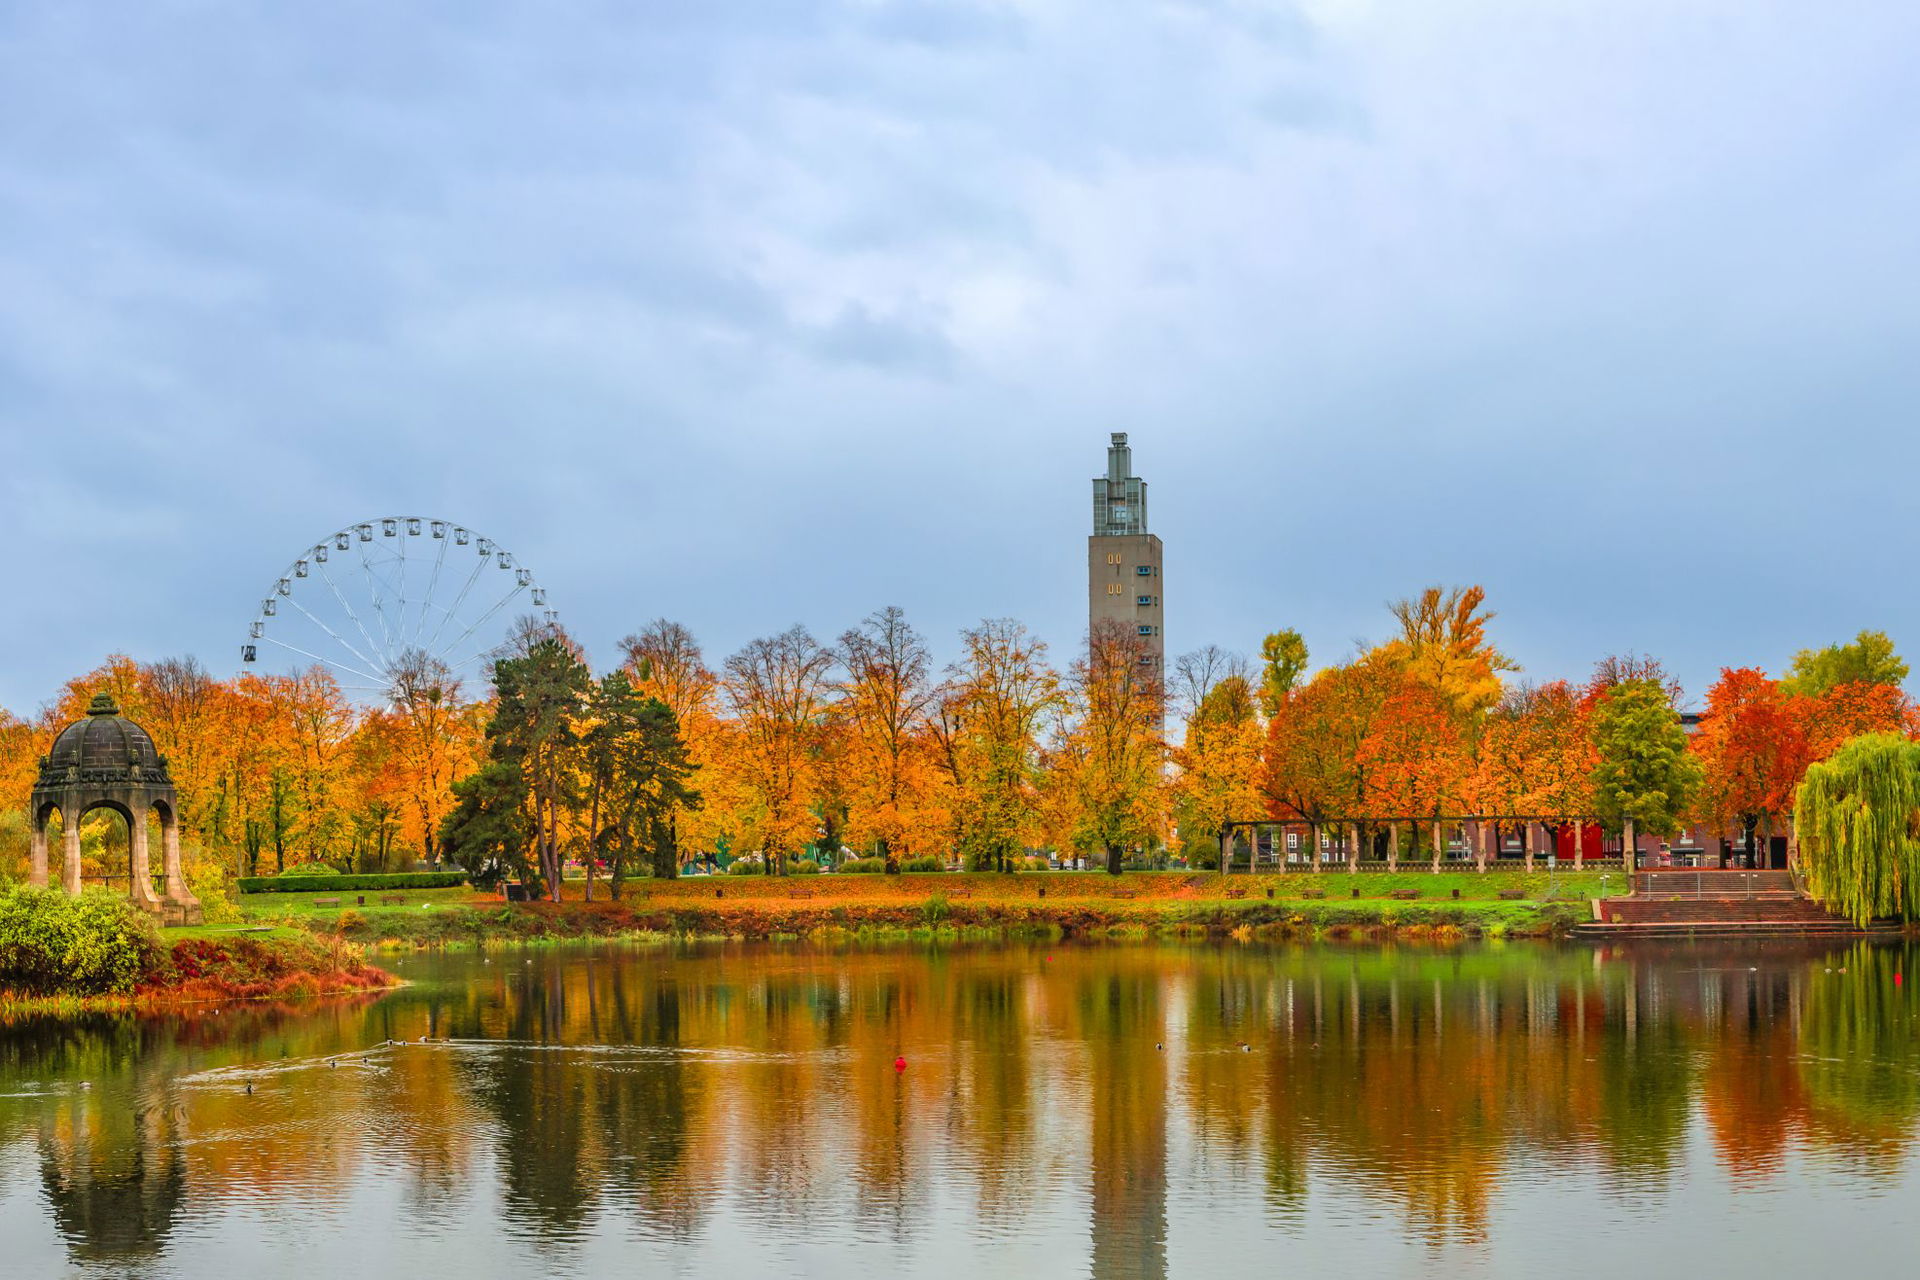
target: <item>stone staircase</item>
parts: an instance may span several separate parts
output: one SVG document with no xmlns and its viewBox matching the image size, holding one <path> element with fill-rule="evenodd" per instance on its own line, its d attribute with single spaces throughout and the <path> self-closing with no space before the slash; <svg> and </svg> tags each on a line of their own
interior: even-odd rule
<svg viewBox="0 0 1920 1280">
<path fill-rule="evenodd" d="M 1576 935 L 1588 938 L 1720 935 L 1732 936 L 1857 934 L 1861 931 L 1852 921 L 1833 915 L 1801 892 L 1787 871 L 1660 870 L 1635 872 L 1631 896 L 1600 900 L 1600 920 L 1578 926 Z"/>
</svg>

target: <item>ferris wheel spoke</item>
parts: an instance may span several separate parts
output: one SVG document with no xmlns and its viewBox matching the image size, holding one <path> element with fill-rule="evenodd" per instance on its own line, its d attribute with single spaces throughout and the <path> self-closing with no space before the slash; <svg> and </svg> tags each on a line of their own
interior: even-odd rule
<svg viewBox="0 0 1920 1280">
<path fill-rule="evenodd" d="M 286 601 L 305 616 L 316 626 L 363 663 L 370 666 L 379 665 L 368 658 L 298 601 L 289 596 Z"/>
<path fill-rule="evenodd" d="M 430 649 L 436 649 L 439 639 L 447 624 L 455 616 L 482 572 L 487 567 L 487 559 L 479 558 L 452 604 L 443 614 L 432 636 L 424 647 Z"/>
<path fill-rule="evenodd" d="M 370 650 L 378 647 L 346 597 L 341 591 L 328 572 L 324 561 L 317 561 L 316 565 L 323 579 L 347 616 L 362 636 Z M 369 660 L 363 657 L 363 661 L 368 661 L 369 665 L 379 665 Z"/>
<path fill-rule="evenodd" d="M 437 539 L 438 550 L 430 573 L 426 590 L 421 599 L 419 611 L 419 620 L 412 634 L 412 640 L 415 646 L 427 626 L 428 612 L 443 564 L 449 539 L 443 536 Z"/>
<path fill-rule="evenodd" d="M 516 583 L 512 590 L 498 601 L 485 613 L 468 626 L 463 633 L 446 647 L 449 652 L 456 650 L 469 636 L 502 608 L 519 595 L 524 588 Z M 484 647 L 462 661 L 469 661 L 480 656 L 485 651 Z"/>
<path fill-rule="evenodd" d="M 380 682 L 382 677 L 334 661 L 295 645 L 290 644 L 270 636 L 262 636 L 266 641 L 289 651 L 311 659 L 333 669 L 362 679 Z"/>
<path fill-rule="evenodd" d="M 380 583 L 364 548 L 367 544 L 363 542 L 358 544 L 360 561 L 368 586 L 368 592 L 376 619 L 382 634 L 381 654 L 383 663 L 391 665 L 393 660 L 392 649 L 392 638 L 383 607 L 383 600 L 380 589 Z"/>
</svg>

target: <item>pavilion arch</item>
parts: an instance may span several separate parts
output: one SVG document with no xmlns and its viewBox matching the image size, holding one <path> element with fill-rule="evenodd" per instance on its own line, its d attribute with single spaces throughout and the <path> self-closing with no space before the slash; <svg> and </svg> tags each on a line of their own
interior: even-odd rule
<svg viewBox="0 0 1920 1280">
<path fill-rule="evenodd" d="M 200 904 L 187 887 L 181 867 L 176 794 L 163 759 L 144 730 L 120 714 L 110 695 L 100 694 L 93 698 L 86 718 L 64 728 L 40 766 L 31 801 L 31 881 L 44 887 L 49 881 L 47 827 L 53 811 L 62 816 L 62 885 L 70 894 L 81 891 L 81 820 L 96 808 L 118 812 L 127 823 L 130 849 L 130 896 L 135 903 L 172 923 L 197 923 L 202 915 Z M 165 883 L 164 894 L 154 894 L 148 827 L 149 813 L 159 815 Z"/>
</svg>

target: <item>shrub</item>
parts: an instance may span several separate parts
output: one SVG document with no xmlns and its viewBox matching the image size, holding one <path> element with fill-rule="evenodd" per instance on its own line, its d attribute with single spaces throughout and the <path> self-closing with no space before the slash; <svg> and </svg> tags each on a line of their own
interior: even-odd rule
<svg viewBox="0 0 1920 1280">
<path fill-rule="evenodd" d="M 1026 871 L 1046 871 L 1051 869 L 1051 862 L 1046 857 L 1027 856 L 1014 860 L 1016 869 Z"/>
<path fill-rule="evenodd" d="M 760 859 L 743 857 L 734 860 L 727 868 L 727 874 L 736 876 L 759 875 L 764 873 L 765 867 Z"/>
<path fill-rule="evenodd" d="M 331 876 L 341 874 L 338 868 L 323 861 L 315 860 L 288 867 L 279 873 L 279 877 Z"/>
<path fill-rule="evenodd" d="M 884 858 L 870 857 L 846 860 L 838 868 L 841 873 L 863 874 L 885 873 L 886 864 Z"/>
<path fill-rule="evenodd" d="M 126 898 L 98 887 L 73 897 L 57 889 L 15 885 L 0 890 L 0 984 L 25 994 L 86 994 L 129 991 L 152 968 L 159 954 L 158 933 L 152 921 Z"/>
<path fill-rule="evenodd" d="M 944 872 L 946 868 L 945 860 L 939 856 L 927 855 L 903 860 L 900 865 L 903 872 Z"/>
<path fill-rule="evenodd" d="M 810 859 L 798 859 L 787 863 L 787 873 L 791 875 L 810 875 L 819 873 L 819 863 Z"/>
<path fill-rule="evenodd" d="M 468 878 L 464 871 L 415 873 L 361 874 L 315 873 L 269 877 L 239 877 L 234 884 L 242 894 L 256 893 L 418 889 L 460 886 Z"/>
</svg>

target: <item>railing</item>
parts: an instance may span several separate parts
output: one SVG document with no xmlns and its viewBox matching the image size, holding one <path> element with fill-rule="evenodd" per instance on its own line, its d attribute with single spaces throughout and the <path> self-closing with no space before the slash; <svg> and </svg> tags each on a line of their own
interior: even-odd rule
<svg viewBox="0 0 1920 1280">
<path fill-rule="evenodd" d="M 1680 871 L 1664 869 L 1656 872 L 1638 872 L 1631 890 L 1634 895 L 1652 899 L 1752 898 L 1796 894 L 1799 889 L 1797 881 L 1789 878 L 1790 887 L 1783 887 L 1778 879 L 1787 873 L 1776 871 L 1709 870 Z"/>
</svg>

